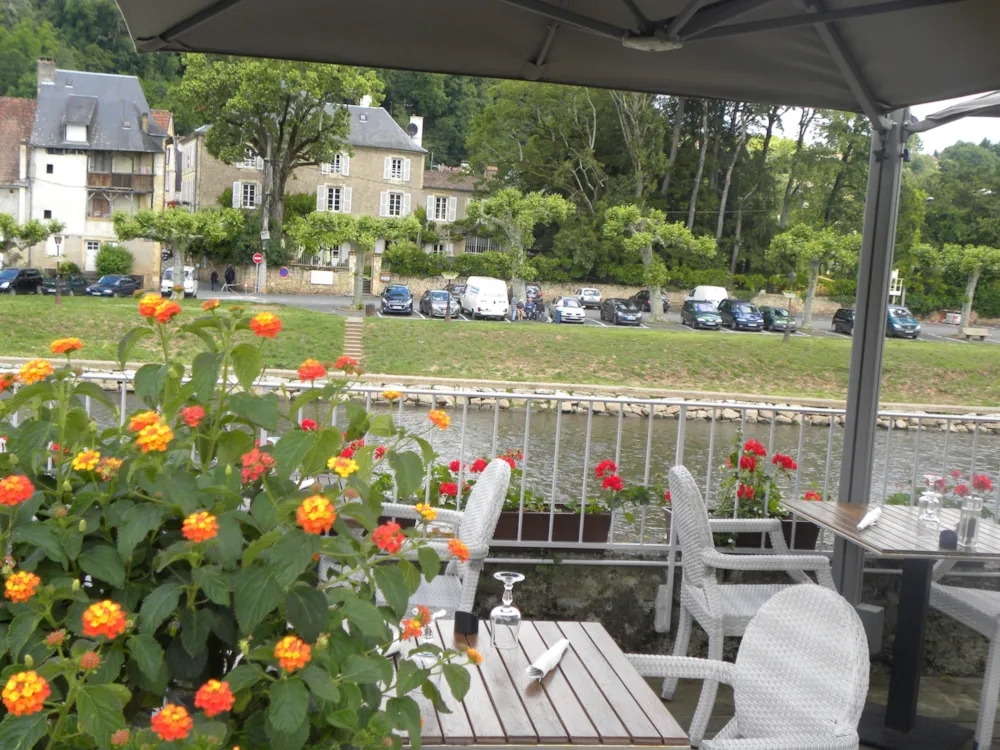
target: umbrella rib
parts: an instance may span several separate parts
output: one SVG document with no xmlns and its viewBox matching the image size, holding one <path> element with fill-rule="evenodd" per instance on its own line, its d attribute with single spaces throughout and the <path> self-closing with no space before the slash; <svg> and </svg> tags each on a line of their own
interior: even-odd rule
<svg viewBox="0 0 1000 750">
<path fill-rule="evenodd" d="M 675 17 L 667 21 L 662 22 L 661 25 L 666 25 L 666 38 L 676 40 L 684 26 L 695 14 L 699 10 L 706 0 L 689 0 L 687 6 Z"/>
<path fill-rule="evenodd" d="M 167 29 L 154 37 L 137 38 L 136 43 L 141 44 L 142 51 L 155 51 L 155 48 L 165 46 L 180 36 L 211 20 L 225 11 L 241 3 L 243 0 L 221 0 L 192 15 Z"/>
<path fill-rule="evenodd" d="M 554 6 L 540 0 L 500 0 L 508 4 L 549 18 L 558 21 L 563 24 L 600 36 L 620 41 L 629 30 L 612 25 L 566 9 Z"/>
<path fill-rule="evenodd" d="M 683 27 L 687 34 L 684 36 L 693 36 L 751 12 L 770 3 L 775 0 L 723 0 L 714 5 L 697 11 Z M 690 5 L 682 14 L 690 9 Z"/>
</svg>

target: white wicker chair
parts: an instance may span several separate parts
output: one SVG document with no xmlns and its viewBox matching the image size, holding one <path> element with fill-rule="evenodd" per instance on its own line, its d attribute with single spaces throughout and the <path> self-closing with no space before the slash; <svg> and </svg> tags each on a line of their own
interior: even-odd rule
<svg viewBox="0 0 1000 750">
<path fill-rule="evenodd" d="M 989 644 L 986 666 L 980 696 L 980 706 L 975 735 L 975 747 L 986 750 L 992 746 L 992 742 L 1000 687 L 1000 609 L 1000 592 L 973 588 L 944 585 L 937 582 L 951 570 L 956 562 L 949 560 L 943 560 L 935 566 L 930 595 L 930 605 L 985 637 Z"/>
<path fill-rule="evenodd" d="M 676 526 L 684 564 L 680 594 L 680 610 L 673 655 L 678 658 L 686 655 L 691 637 L 692 620 L 696 620 L 708 635 L 708 658 L 721 661 L 724 637 L 743 635 L 753 617 L 765 603 L 790 584 L 719 584 L 715 572 L 721 570 L 786 572 L 797 583 L 812 584 L 805 571 L 813 571 L 821 585 L 833 591 L 834 586 L 828 558 L 816 555 L 790 555 L 778 519 L 710 519 L 696 482 L 686 468 L 678 466 L 670 469 L 669 480 L 672 499 L 672 518 Z M 712 534 L 725 533 L 760 532 L 769 535 L 775 554 L 725 554 L 715 549 Z M 694 746 L 703 736 L 718 685 L 709 679 L 705 684 L 689 732 Z M 678 678 L 664 679 L 662 697 L 672 699 Z"/>
<path fill-rule="evenodd" d="M 480 475 L 462 511 L 438 509 L 434 526 L 453 526 L 457 537 L 467 545 L 470 553 L 469 560 L 463 564 L 452 559 L 443 573 L 430 582 L 423 581 L 410 600 L 412 607 L 421 604 L 432 610 L 446 609 L 450 615 L 456 611 L 472 612 L 480 573 L 489 551 L 489 545 L 499 519 L 510 482 L 511 469 L 507 462 L 499 458 L 492 461 Z M 383 514 L 394 518 L 419 519 L 419 515 L 411 505 L 387 503 L 383 505 Z M 446 540 L 432 539 L 428 541 L 438 551 L 443 560 L 450 557 Z M 380 605 L 385 603 L 379 594 L 376 601 Z"/>
<path fill-rule="evenodd" d="M 855 750 L 859 745 L 857 727 L 868 691 L 869 669 L 867 642 L 862 623 L 851 605 L 836 593 L 819 586 L 792 586 L 770 598 L 747 626 L 735 663 L 687 657 L 628 655 L 629 660 L 644 677 L 674 676 L 733 685 L 735 715 L 713 739 L 700 743 L 702 750 Z"/>
</svg>

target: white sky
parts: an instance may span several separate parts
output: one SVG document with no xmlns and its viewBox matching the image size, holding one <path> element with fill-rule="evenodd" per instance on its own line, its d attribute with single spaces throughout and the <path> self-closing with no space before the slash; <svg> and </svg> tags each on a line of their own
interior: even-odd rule
<svg viewBox="0 0 1000 750">
<path fill-rule="evenodd" d="M 985 138 L 995 143 L 1000 141 L 1000 118 L 978 118 L 970 117 L 931 130 L 920 134 L 924 153 L 932 154 L 960 141 L 964 141 L 978 144 Z M 920 119 L 955 104 L 982 96 L 980 95 L 963 97 L 930 104 L 916 106 L 912 108 L 913 114 Z"/>
</svg>

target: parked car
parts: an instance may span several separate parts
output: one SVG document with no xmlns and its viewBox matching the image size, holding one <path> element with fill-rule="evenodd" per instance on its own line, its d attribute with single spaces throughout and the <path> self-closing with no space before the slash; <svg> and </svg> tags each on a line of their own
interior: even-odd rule
<svg viewBox="0 0 1000 750">
<path fill-rule="evenodd" d="M 712 286 L 698 286 L 693 289 L 687 299 L 697 301 L 705 301 L 713 303 L 717 309 L 722 301 L 729 298 L 729 293 L 724 287 Z"/>
<path fill-rule="evenodd" d="M 851 336 L 853 332 L 855 313 L 854 309 L 845 308 L 841 308 L 836 311 L 832 320 L 832 330 L 835 332 L 841 332 Z"/>
<path fill-rule="evenodd" d="M 197 277 L 197 269 L 190 266 L 185 266 L 183 283 L 184 289 L 184 296 L 196 298 L 198 293 L 199 285 Z M 173 278 L 174 269 L 171 267 L 164 269 L 160 287 L 162 296 L 171 294 L 174 287 Z"/>
<path fill-rule="evenodd" d="M 641 326 L 641 314 L 639 309 L 630 299 L 620 298 L 608 298 L 602 302 L 599 309 L 601 320 L 606 320 L 616 325 L 624 325 Z"/>
<path fill-rule="evenodd" d="M 794 318 L 789 316 L 787 309 L 778 307 L 766 306 L 761 306 L 759 310 L 763 318 L 763 326 L 765 330 L 785 331 L 787 329 L 793 332 L 797 329 L 797 324 Z"/>
<path fill-rule="evenodd" d="M 702 328 L 707 329 L 719 329 L 721 325 L 721 318 L 715 304 L 709 301 L 688 299 L 682 304 L 681 317 L 682 325 L 689 325 L 694 329 Z"/>
<path fill-rule="evenodd" d="M 43 282 L 43 294 L 55 294 L 58 286 L 59 292 L 64 295 L 72 296 L 76 294 L 83 294 L 90 282 L 80 274 L 64 274 L 58 279 L 55 277 L 45 278 Z"/>
<path fill-rule="evenodd" d="M 385 288 L 381 295 L 381 313 L 386 314 L 392 313 L 399 314 L 412 315 L 413 309 L 413 300 L 412 295 L 408 287 L 404 285 L 390 285 Z"/>
<path fill-rule="evenodd" d="M 889 305 L 888 310 L 887 335 L 891 337 L 904 337 L 916 339 L 920 336 L 921 327 L 910 311 L 906 307 L 898 305 Z"/>
<path fill-rule="evenodd" d="M 583 287 L 576 290 L 575 296 L 584 308 L 600 308 L 602 301 L 600 290 L 596 288 Z"/>
<path fill-rule="evenodd" d="M 128 297 L 133 296 L 136 291 L 140 289 L 140 284 L 130 276 L 120 275 L 104 275 L 96 283 L 92 284 L 85 289 L 85 293 L 90 296 L 105 297 Z"/>
<path fill-rule="evenodd" d="M 446 317 L 449 300 L 450 296 L 451 317 L 456 317 L 459 313 L 460 304 L 457 298 L 449 295 L 448 291 L 444 290 L 426 290 L 422 296 L 418 305 L 419 312 L 430 317 Z"/>
<path fill-rule="evenodd" d="M 639 310 L 646 312 L 651 312 L 650 295 L 648 289 L 643 289 L 631 296 L 630 299 Z M 669 301 L 665 292 L 661 293 L 662 299 L 662 308 L 664 313 L 668 312 L 670 307 Z"/>
<path fill-rule="evenodd" d="M 551 306 L 551 310 L 553 322 L 558 323 L 578 323 L 583 324 L 586 316 L 584 309 L 578 300 L 573 297 L 557 297 L 553 302 Z"/>
<path fill-rule="evenodd" d="M 719 305 L 718 309 L 722 325 L 727 325 L 734 331 L 739 329 L 760 331 L 763 327 L 763 317 L 756 307 L 751 303 L 732 298 L 723 300 Z"/>
<path fill-rule="evenodd" d="M 39 294 L 43 292 L 43 278 L 41 273 L 38 269 L 30 268 L 10 268 L 0 271 L 0 293 L 15 294 Z"/>
<path fill-rule="evenodd" d="M 462 311 L 474 319 L 478 317 L 502 320 L 507 316 L 510 306 L 505 283 L 499 279 L 488 277 L 472 276 L 467 280 L 465 289 L 460 299 Z"/>
<path fill-rule="evenodd" d="M 466 288 L 466 283 L 449 283 L 445 288 L 445 290 L 451 293 L 454 298 L 460 299 Z"/>
</svg>

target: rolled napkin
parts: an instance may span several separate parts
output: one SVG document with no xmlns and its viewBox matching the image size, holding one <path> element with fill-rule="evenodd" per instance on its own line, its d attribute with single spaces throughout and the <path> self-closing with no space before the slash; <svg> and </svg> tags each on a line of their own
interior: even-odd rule
<svg viewBox="0 0 1000 750">
<path fill-rule="evenodd" d="M 526 670 L 529 677 L 533 679 L 541 680 L 553 669 L 557 666 L 569 645 L 568 639 L 562 639 L 543 654 L 533 663 Z"/>
<path fill-rule="evenodd" d="M 881 507 L 877 507 L 867 513 L 862 520 L 858 523 L 857 528 L 859 530 L 863 530 L 875 524 L 879 519 L 882 513 Z"/>
</svg>

